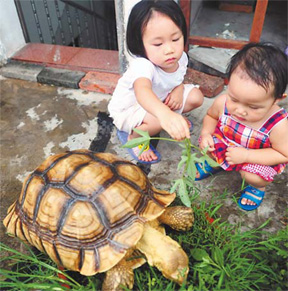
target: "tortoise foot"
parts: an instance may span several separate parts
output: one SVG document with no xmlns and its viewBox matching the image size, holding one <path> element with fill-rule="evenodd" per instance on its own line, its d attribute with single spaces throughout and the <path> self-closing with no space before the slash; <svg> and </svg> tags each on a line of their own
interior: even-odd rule
<svg viewBox="0 0 288 291">
<path fill-rule="evenodd" d="M 169 225 L 171 227 L 176 230 L 180 231 L 184 231 L 189 230 L 192 226 L 194 222 L 194 215 L 193 211 L 190 207 L 182 206 L 176 206 L 172 207 L 168 207 L 162 215 L 158 218 L 160 222 L 161 223 Z"/>
<path fill-rule="evenodd" d="M 123 286 L 124 287 L 131 289 L 133 288 L 134 282 L 134 276 L 133 269 L 129 266 L 127 264 L 119 262 L 115 267 L 114 267 L 107 271 L 106 274 L 104 281 L 102 285 L 102 291 L 113 291 L 124 290 Z"/>
</svg>

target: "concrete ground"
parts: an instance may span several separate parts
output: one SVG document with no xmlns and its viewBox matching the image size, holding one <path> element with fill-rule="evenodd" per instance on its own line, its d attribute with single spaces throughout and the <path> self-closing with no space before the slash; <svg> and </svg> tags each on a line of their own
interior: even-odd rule
<svg viewBox="0 0 288 291">
<path fill-rule="evenodd" d="M 116 131 L 107 115 L 107 106 L 110 95 L 84 91 L 80 89 L 70 89 L 21 80 L 4 78 L 0 76 L 1 114 L 1 141 L 0 145 L 1 153 L 1 165 L 0 216 L 2 222 L 8 208 L 17 198 L 20 192 L 23 179 L 46 158 L 50 155 L 69 150 L 84 148 L 113 153 L 132 161 L 127 151 L 121 148 L 116 135 Z M 236 173 L 222 172 L 215 176 L 196 183 L 200 190 L 200 200 L 217 202 L 219 198 L 227 197 L 221 200 L 222 206 L 219 213 L 223 219 L 228 219 L 232 224 L 241 222 L 244 228 L 249 227 L 257 227 L 270 218 L 271 220 L 266 229 L 274 232 L 284 227 L 287 215 L 288 172 L 286 168 L 284 173 L 278 176 L 272 184 L 267 187 L 265 199 L 261 206 L 254 212 L 245 212 L 240 210 L 233 199 L 234 195 L 238 198 L 241 185 L 240 176 Z M 162 161 L 151 166 L 149 176 L 153 184 L 157 187 L 167 189 L 171 188 L 171 182 L 181 174 L 177 170 L 177 164 L 180 158 L 181 148 L 175 143 L 160 141 L 157 147 L 162 156 Z M 191 113 L 190 117 L 194 124 L 192 143 L 197 144 L 202 119 L 208 107 L 214 99 L 205 98 L 204 105 Z M 18 246 L 18 242 L 5 234 L 5 229 L 1 222 L 0 232 L 1 241 L 11 246 Z M 281 104 L 288 110 L 288 104 L 287 100 Z M 163 131 L 160 136 L 167 136 Z"/>
</svg>

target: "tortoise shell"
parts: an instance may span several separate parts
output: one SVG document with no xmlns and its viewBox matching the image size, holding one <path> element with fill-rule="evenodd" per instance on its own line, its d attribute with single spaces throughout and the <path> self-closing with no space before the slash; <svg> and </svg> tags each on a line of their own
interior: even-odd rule
<svg viewBox="0 0 288 291">
<path fill-rule="evenodd" d="M 19 199 L 8 208 L 8 216 L 3 220 L 9 234 L 16 236 L 48 254 L 52 260 L 70 270 L 78 271 L 84 275 L 92 275 L 99 272 L 107 271 L 119 262 L 130 248 L 136 245 L 142 235 L 144 222 L 157 218 L 174 199 L 176 195 L 162 190 L 158 190 L 153 187 L 144 172 L 134 164 L 109 153 L 95 153 L 88 150 L 77 150 L 51 156 L 45 161 L 25 179 Z"/>
</svg>

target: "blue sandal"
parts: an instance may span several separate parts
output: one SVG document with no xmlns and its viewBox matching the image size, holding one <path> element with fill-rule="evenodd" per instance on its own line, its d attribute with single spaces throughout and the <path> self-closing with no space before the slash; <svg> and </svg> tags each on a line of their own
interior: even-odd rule
<svg viewBox="0 0 288 291">
<path fill-rule="evenodd" d="M 127 148 L 128 151 L 133 158 L 137 161 L 144 164 L 151 164 L 158 163 L 161 159 L 161 155 L 151 144 L 143 151 L 152 150 L 157 157 L 157 159 L 152 161 L 146 161 L 140 160 L 133 150 L 132 148 Z M 117 130 L 117 134 L 118 138 L 123 145 L 127 143 L 128 137 L 128 133 L 126 132 Z M 142 145 L 138 145 L 139 150 L 140 152 Z"/>
<path fill-rule="evenodd" d="M 265 193 L 265 191 L 262 191 L 250 185 L 248 185 L 244 190 L 238 201 L 238 204 L 241 209 L 248 211 L 254 210 L 258 208 L 263 200 Z M 242 204 L 241 202 L 243 198 L 249 199 L 250 200 L 257 204 L 256 205 L 252 205 Z M 251 194 L 252 194 L 262 199 L 260 199 L 260 200 L 252 196 Z"/>
<path fill-rule="evenodd" d="M 187 117 L 184 118 L 188 121 L 187 122 L 189 127 L 189 132 L 191 136 L 193 131 L 194 126 L 191 120 Z"/>
<path fill-rule="evenodd" d="M 198 171 L 199 175 L 198 179 L 196 176 L 195 181 L 198 181 L 206 178 L 211 177 L 211 175 L 216 173 L 222 170 L 222 168 L 220 167 L 215 168 L 211 167 L 205 160 L 205 173 L 204 171 L 201 163 L 195 163 L 195 165 Z"/>
</svg>

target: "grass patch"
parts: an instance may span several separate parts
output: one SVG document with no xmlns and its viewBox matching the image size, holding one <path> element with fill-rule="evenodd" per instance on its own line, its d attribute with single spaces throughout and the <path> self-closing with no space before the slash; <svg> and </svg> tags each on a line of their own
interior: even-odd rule
<svg viewBox="0 0 288 291">
<path fill-rule="evenodd" d="M 240 232 L 241 224 L 236 225 L 232 225 L 227 222 L 221 222 L 219 218 L 217 220 L 217 212 L 220 206 L 210 205 L 207 210 L 203 201 L 195 212 L 195 222 L 192 232 L 178 239 L 182 239 L 182 246 L 187 253 L 190 259 L 190 270 L 186 285 L 186 289 L 191 290 L 288 290 L 287 269 L 287 252 L 288 248 L 287 239 L 287 228 L 275 234 L 268 233 L 263 230 L 269 222 L 269 220 L 256 229 Z M 204 211 L 207 211 L 208 215 L 216 218 L 212 224 L 209 223 Z"/>
<path fill-rule="evenodd" d="M 287 228 L 272 234 L 264 231 L 268 221 L 256 229 L 240 232 L 241 224 L 232 225 L 225 221 L 221 221 L 217 214 L 221 204 L 211 203 L 207 205 L 203 202 L 197 204 L 195 200 L 191 203 L 195 213 L 195 222 L 191 231 L 182 233 L 167 229 L 167 233 L 182 245 L 189 258 L 189 274 L 186 282 L 181 286 L 164 278 L 157 269 L 146 264 L 134 271 L 135 277 L 134 290 L 146 291 L 171 290 L 251 290 L 288 290 L 288 282 L 287 261 L 288 253 Z M 1 290 L 67 290 L 63 284 L 69 285 L 71 290 L 100 290 L 104 274 L 88 277 L 84 277 L 74 272 L 61 272 L 51 260 L 39 252 L 35 253 L 28 247 L 28 254 L 24 254 L 12 249 L 1 243 L 1 265 L 6 267 L 0 270 L 0 276 L 5 279 L 0 283 Z M 58 274 L 65 275 L 68 279 L 59 278 Z"/>
</svg>

